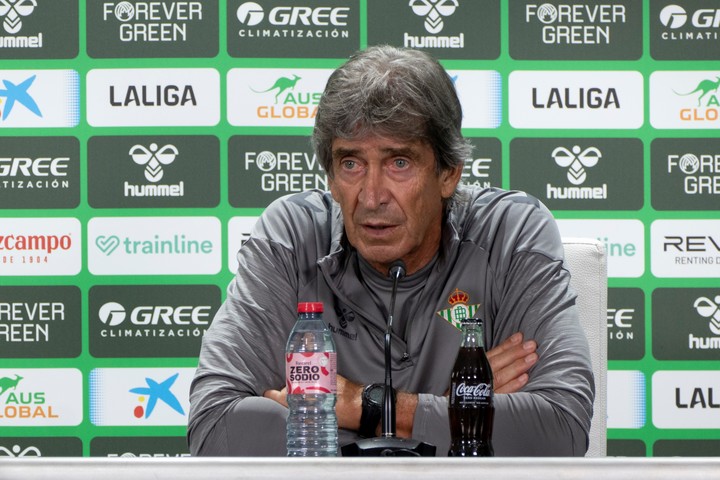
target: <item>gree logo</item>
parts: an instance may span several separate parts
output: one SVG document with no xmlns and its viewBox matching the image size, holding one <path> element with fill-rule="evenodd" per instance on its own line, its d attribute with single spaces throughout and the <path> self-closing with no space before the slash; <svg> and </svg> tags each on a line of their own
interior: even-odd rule
<svg viewBox="0 0 720 480">
<path fill-rule="evenodd" d="M 30 15 L 37 6 L 36 0 L 0 0 L 0 17 L 5 17 L 3 21 L 3 28 L 7 33 L 12 34 L 18 33 L 22 27 L 22 18 Z"/>
<path fill-rule="evenodd" d="M 424 26 L 427 32 L 431 34 L 436 34 L 442 31 L 444 27 L 444 22 L 443 17 L 451 16 L 459 6 L 459 0 L 411 0 L 409 4 L 414 14 L 418 16 L 425 17 Z"/>
<path fill-rule="evenodd" d="M 590 147 L 583 150 L 579 146 L 575 145 L 570 149 L 563 147 L 558 147 L 554 149 L 551 155 L 557 165 L 564 168 L 568 168 L 567 175 L 567 179 L 574 185 L 580 185 L 584 183 L 587 177 L 585 168 L 589 168 L 594 167 L 602 156 L 602 153 L 595 147 Z"/>
<path fill-rule="evenodd" d="M 163 169 L 163 165 L 168 165 L 174 162 L 179 152 L 175 146 L 170 144 L 160 147 L 155 143 L 152 143 L 148 149 L 141 145 L 135 145 L 130 149 L 129 154 L 134 162 L 139 165 L 145 165 L 144 175 L 147 180 L 154 183 L 159 182 L 162 178 L 164 174 Z"/>
</svg>

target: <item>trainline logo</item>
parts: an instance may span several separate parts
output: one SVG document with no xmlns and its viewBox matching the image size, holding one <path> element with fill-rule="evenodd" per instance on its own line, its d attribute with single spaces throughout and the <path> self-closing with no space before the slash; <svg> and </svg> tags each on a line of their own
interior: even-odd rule
<svg viewBox="0 0 720 480">
<path fill-rule="evenodd" d="M 143 275 L 166 274 L 214 274 L 220 270 L 221 245 L 220 240 L 220 221 L 214 217 L 124 217 L 122 218 L 92 218 L 88 224 L 89 258 L 89 268 L 92 273 L 98 275 L 113 275 L 138 274 Z"/>
<path fill-rule="evenodd" d="M 644 272 L 644 224 L 638 220 L 589 220 L 559 219 L 557 221 L 561 235 L 567 237 L 596 238 L 604 245 L 608 262 L 608 277 L 640 277 Z"/>
</svg>

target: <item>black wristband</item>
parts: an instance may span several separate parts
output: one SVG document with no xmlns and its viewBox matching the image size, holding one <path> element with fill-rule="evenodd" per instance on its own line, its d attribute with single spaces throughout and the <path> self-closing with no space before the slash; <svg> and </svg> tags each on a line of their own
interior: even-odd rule
<svg viewBox="0 0 720 480">
<path fill-rule="evenodd" d="M 358 431 L 361 436 L 365 438 L 376 437 L 376 431 L 382 417 L 383 399 L 385 388 L 383 384 L 376 384 L 366 385 L 362 392 L 362 412 L 360 422 L 360 427 Z"/>
</svg>

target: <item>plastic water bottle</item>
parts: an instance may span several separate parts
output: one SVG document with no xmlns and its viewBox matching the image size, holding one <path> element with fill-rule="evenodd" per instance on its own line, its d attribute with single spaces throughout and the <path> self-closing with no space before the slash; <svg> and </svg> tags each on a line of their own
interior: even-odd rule
<svg viewBox="0 0 720 480">
<path fill-rule="evenodd" d="M 287 446 L 288 456 L 337 456 L 338 443 L 337 422 L 335 409 L 337 388 L 336 371 L 336 350 L 330 331 L 322 320 L 323 304 L 319 302 L 300 302 L 298 306 L 298 319 L 288 339 L 286 350 L 286 377 L 289 411 L 287 422 Z"/>
</svg>

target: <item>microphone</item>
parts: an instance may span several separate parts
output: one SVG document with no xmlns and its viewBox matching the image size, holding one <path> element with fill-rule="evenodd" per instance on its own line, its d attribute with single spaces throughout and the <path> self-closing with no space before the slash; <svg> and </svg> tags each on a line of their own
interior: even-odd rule
<svg viewBox="0 0 720 480">
<path fill-rule="evenodd" d="M 368 438 L 343 446 L 341 452 L 343 456 L 435 456 L 436 447 L 427 443 L 412 439 L 397 438 L 396 433 L 396 413 L 395 396 L 392 384 L 391 342 L 393 321 L 398 282 L 406 276 L 406 268 L 404 262 L 399 259 L 391 263 L 389 270 L 389 276 L 393 281 L 387 324 L 384 340 L 385 366 L 385 375 L 382 417 L 381 415 L 382 432 L 381 437 Z"/>
</svg>

